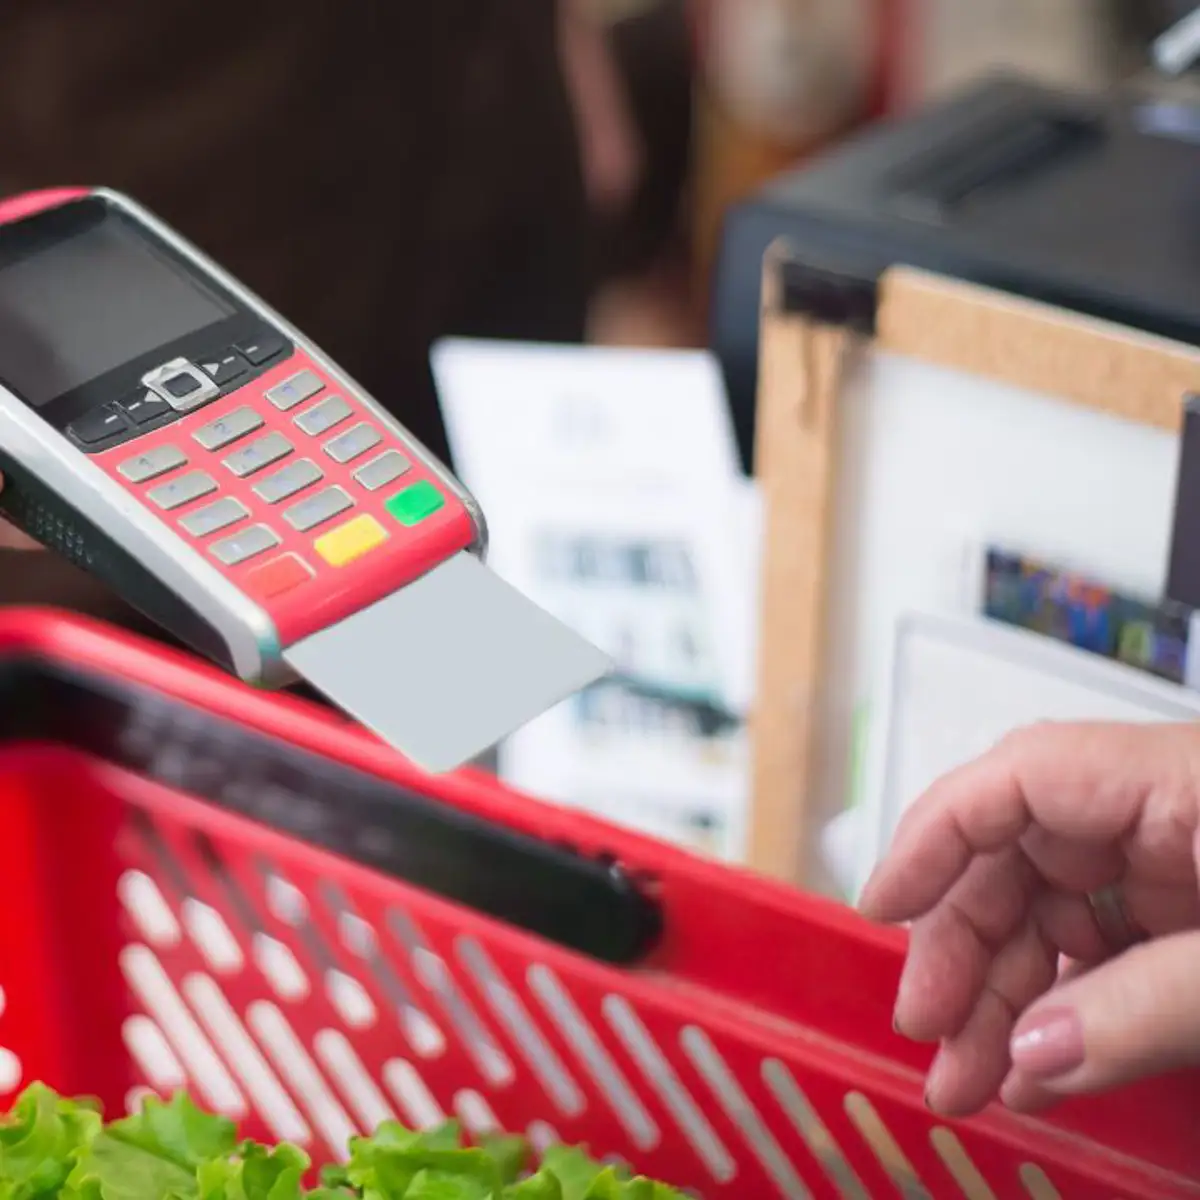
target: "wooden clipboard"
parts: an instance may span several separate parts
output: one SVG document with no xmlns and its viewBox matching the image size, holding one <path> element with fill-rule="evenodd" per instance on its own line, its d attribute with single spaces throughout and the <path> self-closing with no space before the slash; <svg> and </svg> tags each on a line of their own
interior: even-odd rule
<svg viewBox="0 0 1200 1200">
<path fill-rule="evenodd" d="M 842 325 L 822 323 L 789 303 L 782 277 L 789 250 L 783 242 L 772 247 L 764 261 L 755 467 L 764 503 L 760 646 L 753 719 L 753 795 L 748 858 L 754 869 L 817 889 L 823 887 L 815 851 L 819 828 L 839 810 L 825 810 L 813 792 L 814 756 L 825 736 L 819 700 L 825 677 L 830 557 L 838 465 L 839 399 L 846 371 L 869 342 Z M 898 266 L 879 280 L 871 346 L 939 366 L 954 368 L 1172 432 L 1179 431 L 1186 394 L 1200 391 L 1200 350 L 985 288 Z"/>
</svg>

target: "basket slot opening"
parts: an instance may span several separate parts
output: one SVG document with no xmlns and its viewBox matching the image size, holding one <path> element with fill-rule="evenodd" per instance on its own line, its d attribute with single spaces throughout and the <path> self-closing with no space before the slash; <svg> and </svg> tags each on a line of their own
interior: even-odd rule
<svg viewBox="0 0 1200 1200">
<path fill-rule="evenodd" d="M 448 1116 L 426 1085 L 417 1069 L 408 1061 L 400 1059 L 390 1059 L 383 1068 L 384 1080 L 402 1110 L 402 1120 L 413 1129 L 430 1130 L 444 1123 Z"/>
<path fill-rule="evenodd" d="M 884 1170 L 889 1176 L 905 1200 L 933 1200 L 931 1194 L 918 1176 L 916 1170 L 867 1097 L 856 1091 L 846 1094 L 844 1105 L 846 1111 Z"/>
<path fill-rule="evenodd" d="M 308 959 L 318 968 L 326 997 L 348 1027 L 355 1030 L 368 1029 L 376 1023 L 378 1015 L 374 1002 L 364 986 L 337 965 L 336 958 L 323 933 L 314 920 L 304 893 L 289 880 L 278 866 L 261 857 L 256 865 L 264 886 L 269 910 L 283 924 L 290 927 L 301 943 Z"/>
<path fill-rule="evenodd" d="M 22 1082 L 23 1068 L 21 1061 L 14 1051 L 0 1046 L 0 1097 L 16 1092 Z"/>
<path fill-rule="evenodd" d="M 159 1026 L 150 1018 L 142 1013 L 131 1016 L 123 1023 L 122 1034 L 124 1042 L 141 1074 L 156 1092 L 169 1093 L 184 1087 L 187 1082 L 186 1072 Z"/>
<path fill-rule="evenodd" d="M 1062 1200 L 1060 1193 L 1040 1167 L 1032 1163 L 1023 1163 L 1018 1174 L 1031 1200 Z"/>
<path fill-rule="evenodd" d="M 327 1075 L 333 1080 L 352 1109 L 362 1131 L 372 1131 L 385 1122 L 397 1119 L 395 1112 L 348 1039 L 340 1031 L 324 1029 L 318 1032 L 314 1040 L 314 1050 Z"/>
<path fill-rule="evenodd" d="M 184 980 L 183 990 L 215 1044 L 220 1048 L 226 1061 L 239 1077 L 259 1116 L 263 1119 L 277 1139 L 307 1146 L 312 1140 L 311 1128 L 262 1054 L 218 984 L 209 977 L 194 972 Z"/>
<path fill-rule="evenodd" d="M 545 1121 L 538 1120 L 533 1122 L 528 1126 L 526 1134 L 532 1147 L 536 1153 L 542 1154 L 552 1147 L 562 1143 L 562 1137 L 554 1127 Z"/>
<path fill-rule="evenodd" d="M 178 944 L 181 938 L 181 930 L 176 917 L 155 881 L 147 874 L 139 870 L 128 870 L 122 874 L 119 883 L 119 899 L 124 909 L 129 915 L 144 940 L 154 946 L 161 948 L 170 948 Z"/>
<path fill-rule="evenodd" d="M 680 1044 L 693 1065 L 704 1079 L 715 1097 L 777 1187 L 779 1194 L 789 1200 L 811 1200 L 811 1192 L 805 1185 L 725 1060 L 704 1030 L 694 1025 L 688 1025 L 680 1032 Z"/>
<path fill-rule="evenodd" d="M 182 916 L 192 940 L 200 950 L 212 970 L 219 974 L 231 974 L 242 970 L 245 960 L 240 946 L 233 933 L 219 912 L 204 902 L 190 896 L 183 903 Z"/>
<path fill-rule="evenodd" d="M 712 1178 L 723 1185 L 736 1177 L 736 1163 L 717 1131 L 707 1119 L 633 1008 L 624 998 L 611 994 L 605 997 L 602 1006 L 606 1019 L 651 1086 L 675 1120 L 681 1131 Z"/>
<path fill-rule="evenodd" d="M 930 1131 L 930 1141 L 946 1168 L 961 1190 L 963 1200 L 997 1200 L 996 1195 L 964 1148 L 962 1144 L 952 1131 L 944 1127 L 936 1127 Z"/>
<path fill-rule="evenodd" d="M 462 1089 L 455 1094 L 454 1101 L 455 1113 L 468 1133 L 476 1138 L 495 1133 L 501 1132 L 500 1122 L 485 1098 L 474 1089 Z"/>
<path fill-rule="evenodd" d="M 586 1068 L 634 1145 L 643 1152 L 654 1149 L 660 1143 L 660 1132 L 654 1120 L 555 973 L 544 964 L 534 964 L 528 968 L 527 977 L 530 987 L 552 1021 Z"/>
<path fill-rule="evenodd" d="M 247 1015 L 249 1026 L 265 1049 L 275 1070 L 303 1105 L 332 1157 L 344 1161 L 347 1156 L 350 1138 L 359 1132 L 344 1108 L 332 1092 L 283 1012 L 271 1002 L 257 1001 L 250 1006 Z"/>
<path fill-rule="evenodd" d="M 286 1002 L 300 1002 L 310 994 L 311 986 L 303 968 L 289 946 L 266 933 L 257 932 L 253 935 L 252 946 L 255 964 L 278 996 Z"/>
<path fill-rule="evenodd" d="M 154 1089 L 141 1085 L 137 1085 L 129 1089 L 126 1094 L 124 1103 L 126 1112 L 130 1115 L 135 1115 L 141 1112 L 147 1099 L 158 1096 Z"/>
<path fill-rule="evenodd" d="M 222 1061 L 191 1014 L 159 960 L 148 946 L 132 943 L 121 952 L 120 965 L 126 980 L 141 1003 L 163 1032 L 200 1094 L 197 1099 L 231 1118 L 240 1119 L 247 1114 L 246 1102 Z"/>
<path fill-rule="evenodd" d="M 395 940 L 408 957 L 414 975 L 426 990 L 434 996 L 457 1033 L 460 1042 L 490 1085 L 496 1089 L 510 1086 L 517 1075 L 510 1059 L 484 1025 L 475 1009 L 456 982 L 446 961 L 435 952 L 413 920 L 399 909 L 393 907 L 388 909 L 386 920 L 388 928 Z"/>
<path fill-rule="evenodd" d="M 15 1092 L 20 1086 L 23 1074 L 23 1067 L 20 1059 L 14 1051 L 0 1044 L 0 1100 Z M 0 985 L 0 1018 L 3 1017 L 7 1004 L 7 998 L 4 988 Z"/>
<path fill-rule="evenodd" d="M 493 1014 L 519 1048 L 524 1058 L 553 1104 L 564 1117 L 579 1118 L 586 1110 L 586 1100 L 580 1087 L 558 1054 L 539 1030 L 521 998 L 502 975 L 482 945 L 474 939 L 464 937 L 457 940 L 456 951 L 460 960 L 488 1000 Z"/>
<path fill-rule="evenodd" d="M 764 1082 L 834 1186 L 838 1189 L 841 1200 L 872 1200 L 829 1129 L 786 1065 L 777 1059 L 767 1059 L 762 1065 L 762 1075 Z"/>
<path fill-rule="evenodd" d="M 379 935 L 375 928 L 360 915 L 349 897 L 339 885 L 329 880 L 321 880 L 320 891 L 327 908 L 335 915 L 340 942 L 347 952 L 361 960 L 393 1008 L 411 1046 L 420 1058 L 434 1058 L 444 1053 L 446 1048 L 445 1036 L 426 1010 L 419 1005 L 381 949 Z"/>
</svg>

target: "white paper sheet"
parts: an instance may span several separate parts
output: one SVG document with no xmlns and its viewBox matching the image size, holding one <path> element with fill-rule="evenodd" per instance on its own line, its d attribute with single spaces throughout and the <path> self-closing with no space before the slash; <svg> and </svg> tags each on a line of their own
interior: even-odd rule
<svg viewBox="0 0 1200 1200">
<path fill-rule="evenodd" d="M 746 842 L 749 766 L 745 717 L 753 687 L 760 517 L 757 490 L 742 476 L 717 367 L 708 354 L 460 342 L 439 345 L 433 363 L 457 471 L 488 513 L 491 565 L 499 574 L 618 659 L 627 678 L 591 689 L 533 722 L 501 746 L 498 771 L 509 783 L 719 857 L 741 860 Z"/>
<path fill-rule="evenodd" d="M 1128 722 L 1190 721 L 1200 719 L 1200 695 L 1138 670 L 1038 634 L 983 619 L 907 614 L 897 624 L 883 711 L 879 714 L 882 734 L 869 764 L 865 807 L 842 814 L 823 843 L 840 878 L 857 890 L 889 842 L 902 813 L 927 787 L 953 768 L 982 754 L 1012 730 L 1041 721 L 1106 720 Z M 849 867 L 850 844 L 858 847 L 857 861 Z"/>
</svg>

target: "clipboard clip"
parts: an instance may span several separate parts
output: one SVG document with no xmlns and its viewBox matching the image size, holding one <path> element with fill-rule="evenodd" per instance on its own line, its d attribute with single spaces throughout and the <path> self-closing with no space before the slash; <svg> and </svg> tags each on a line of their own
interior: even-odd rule
<svg viewBox="0 0 1200 1200">
<path fill-rule="evenodd" d="M 822 426 L 839 391 L 844 365 L 852 346 L 861 338 L 872 336 L 875 331 L 878 288 L 874 275 L 848 269 L 798 260 L 785 253 L 779 261 L 779 308 L 784 314 L 804 317 L 801 371 L 803 382 L 797 405 L 797 419 L 802 428 L 811 429 Z"/>
</svg>

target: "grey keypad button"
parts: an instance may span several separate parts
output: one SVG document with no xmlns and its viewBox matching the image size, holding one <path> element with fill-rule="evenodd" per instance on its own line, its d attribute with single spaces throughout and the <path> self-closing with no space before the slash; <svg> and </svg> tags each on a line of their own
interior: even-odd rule
<svg viewBox="0 0 1200 1200">
<path fill-rule="evenodd" d="M 218 450 L 230 444 L 262 427 L 264 423 L 263 418 L 250 407 L 242 407 L 203 426 L 194 433 L 193 437 L 204 449 L 212 451 Z"/>
<path fill-rule="evenodd" d="M 145 482 L 158 477 L 186 464 L 187 458 L 177 446 L 163 445 L 148 450 L 141 454 L 122 462 L 118 467 L 118 472 L 127 480 L 136 484 Z"/>
<path fill-rule="evenodd" d="M 249 511 L 244 504 L 232 497 L 225 497 L 192 512 L 180 519 L 180 525 L 191 535 L 197 537 L 207 537 L 228 527 L 248 516 Z"/>
<path fill-rule="evenodd" d="M 322 479 L 324 474 L 317 465 L 308 459 L 300 459 L 264 478 L 254 486 L 255 493 L 267 503 L 276 504 L 285 500 Z"/>
<path fill-rule="evenodd" d="M 295 374 L 274 387 L 266 391 L 265 396 L 274 407 L 282 411 L 288 411 L 321 392 L 324 387 L 322 380 L 312 370 L 304 370 Z"/>
<path fill-rule="evenodd" d="M 295 424 L 305 433 L 312 436 L 318 436 L 332 429 L 341 422 L 351 416 L 354 410 L 350 404 L 341 396 L 330 396 L 313 407 L 295 417 Z"/>
<path fill-rule="evenodd" d="M 276 533 L 268 527 L 260 524 L 252 526 L 212 544 L 210 550 L 214 557 L 227 566 L 235 566 L 272 548 L 280 543 L 280 539 Z"/>
<path fill-rule="evenodd" d="M 382 441 L 382 434 L 375 428 L 365 423 L 357 425 L 327 442 L 324 447 L 325 451 L 335 462 L 346 463 L 362 455 Z"/>
<path fill-rule="evenodd" d="M 217 482 L 208 474 L 201 471 L 193 471 L 170 481 L 159 485 L 147 492 L 147 498 L 160 508 L 169 511 L 181 507 L 217 490 Z"/>
<path fill-rule="evenodd" d="M 408 471 L 411 466 L 409 459 L 399 452 L 392 450 L 384 453 L 357 470 L 354 475 L 355 480 L 368 491 L 374 491 L 392 482 Z"/>
<path fill-rule="evenodd" d="M 223 459 L 225 467 L 238 477 L 246 477 L 284 458 L 292 452 L 293 446 L 281 433 L 273 432 L 252 442 Z"/>
<path fill-rule="evenodd" d="M 352 507 L 353 502 L 350 496 L 340 487 L 331 487 L 315 494 L 293 505 L 283 512 L 284 519 L 298 532 L 306 532 Z"/>
</svg>

